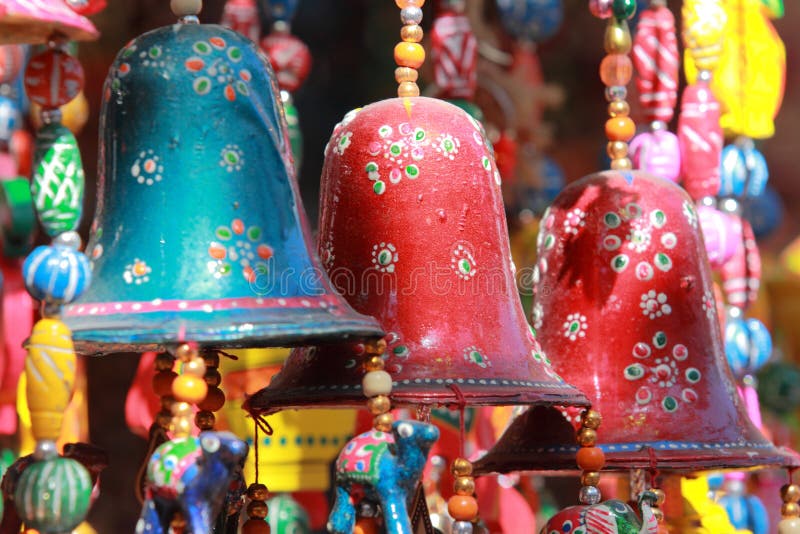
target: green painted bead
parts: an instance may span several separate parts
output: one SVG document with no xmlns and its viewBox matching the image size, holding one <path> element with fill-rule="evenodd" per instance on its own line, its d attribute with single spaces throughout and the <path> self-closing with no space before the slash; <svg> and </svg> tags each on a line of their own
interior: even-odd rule
<svg viewBox="0 0 800 534">
<path fill-rule="evenodd" d="M 619 20 L 629 19 L 633 17 L 636 12 L 637 7 L 636 0 L 613 0 L 613 5 L 612 7 L 615 18 Z"/>
<path fill-rule="evenodd" d="M 34 157 L 34 172 L 31 187 L 34 202 L 40 222 L 49 235 L 54 236 L 67 231 L 75 230 L 80 222 L 84 189 L 84 172 L 79 149 L 75 138 L 68 128 L 58 123 L 42 126 L 37 136 Z"/>
<path fill-rule="evenodd" d="M 89 508 L 92 486 L 89 474 L 81 464 L 69 458 L 55 457 L 33 463 L 26 468 L 19 479 L 14 496 L 15 506 L 20 517 L 28 528 L 32 528 L 43 534 L 53 534 L 70 532 L 84 520 Z"/>
<path fill-rule="evenodd" d="M 295 170 L 299 173 L 300 167 L 302 163 L 303 151 L 303 138 L 299 123 L 299 119 L 297 110 L 293 103 L 287 102 L 284 107 L 287 124 L 290 143 L 294 159 Z"/>
<path fill-rule="evenodd" d="M 267 501 L 269 511 L 267 520 L 271 528 L 271 534 L 308 534 L 312 531 L 310 525 L 310 519 L 305 509 L 288 494 L 281 494 L 273 497 Z"/>
</svg>

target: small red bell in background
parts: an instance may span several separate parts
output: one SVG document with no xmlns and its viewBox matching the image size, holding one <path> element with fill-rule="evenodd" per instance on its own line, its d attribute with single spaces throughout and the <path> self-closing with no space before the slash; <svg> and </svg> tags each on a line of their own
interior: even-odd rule
<svg viewBox="0 0 800 534">
<path fill-rule="evenodd" d="M 225 5 L 222 17 L 221 24 L 243 35 L 253 41 L 258 42 L 261 32 L 261 27 L 257 5 L 255 0 L 228 0 Z"/>
<path fill-rule="evenodd" d="M 304 82 L 311 70 L 312 57 L 308 48 L 301 40 L 287 31 L 275 30 L 261 40 L 261 48 L 267 55 L 275 71 L 279 85 L 282 90 L 292 92 L 298 89 Z"/>
</svg>

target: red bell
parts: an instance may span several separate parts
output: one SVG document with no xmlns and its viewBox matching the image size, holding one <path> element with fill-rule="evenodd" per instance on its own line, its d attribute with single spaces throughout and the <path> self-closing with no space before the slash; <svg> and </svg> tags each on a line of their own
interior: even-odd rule
<svg viewBox="0 0 800 534">
<path fill-rule="evenodd" d="M 516 290 L 498 172 L 481 126 L 463 111 L 444 101 L 419 97 L 381 101 L 351 113 L 337 126 L 329 143 L 322 177 L 319 246 L 322 260 L 335 285 L 356 310 L 374 315 L 388 334 L 385 368 L 395 380 L 391 399 L 398 404 L 585 404 L 584 396 L 554 373 L 526 322 Z M 340 345 L 295 350 L 269 386 L 249 399 L 249 407 L 256 411 L 273 412 L 284 408 L 329 405 L 363 405 L 361 355 L 364 347 Z"/>
<path fill-rule="evenodd" d="M 539 338 L 545 350 L 553 354 L 554 369 L 586 393 L 604 419 L 597 435 L 609 468 L 651 468 L 693 471 L 706 468 L 733 468 L 767 465 L 798 465 L 797 454 L 776 448 L 752 424 L 739 397 L 724 354 L 709 266 L 692 199 L 675 184 L 640 172 L 608 172 L 591 175 L 565 188 L 545 215 L 540 228 L 534 315 L 545 320 Z M 566 412 L 574 429 L 558 430 L 559 417 L 545 425 L 541 416 L 531 413 L 515 421 L 496 446 L 479 463 L 480 472 L 538 469 L 576 469 L 574 430 L 578 428 L 577 412 Z"/>
<path fill-rule="evenodd" d="M 256 0 L 227 0 L 222 14 L 221 24 L 243 35 L 253 41 L 257 43 L 260 37 L 261 27 Z"/>
</svg>

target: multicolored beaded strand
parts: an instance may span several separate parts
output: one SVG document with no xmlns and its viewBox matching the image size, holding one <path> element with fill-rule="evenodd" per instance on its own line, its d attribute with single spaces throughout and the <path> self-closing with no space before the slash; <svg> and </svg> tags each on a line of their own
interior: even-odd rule
<svg viewBox="0 0 800 534">
<path fill-rule="evenodd" d="M 404 25 L 400 32 L 401 40 L 394 48 L 394 59 L 398 66 L 395 72 L 395 78 L 399 85 L 397 93 L 399 97 L 413 97 L 421 95 L 417 84 L 418 76 L 418 70 L 425 61 L 425 50 L 420 43 L 423 38 L 423 31 L 420 25 L 423 15 L 422 8 L 426 0 L 395 0 L 396 5 L 401 9 L 401 20 Z"/>
<path fill-rule="evenodd" d="M 247 496 L 250 501 L 247 506 L 246 511 L 248 517 L 247 521 L 243 524 L 241 534 L 270 534 L 271 530 L 270 524 L 266 520 L 269 510 L 267 501 L 269 494 L 267 487 L 263 484 L 257 482 L 250 485 L 247 490 Z"/>
<path fill-rule="evenodd" d="M 781 520 L 778 524 L 778 534 L 796 534 L 800 533 L 800 503 L 800 486 L 793 484 L 789 484 L 781 487 L 781 496 L 783 503 L 781 509 Z"/>
<path fill-rule="evenodd" d="M 600 470 L 605 466 L 605 456 L 602 450 L 596 446 L 597 436 L 597 430 L 603 421 L 601 415 L 596 410 L 585 410 L 581 418 L 581 426 L 577 433 L 577 441 L 581 448 L 577 452 L 576 459 L 578 467 L 582 470 L 581 479 L 581 488 L 579 494 L 579 500 L 582 504 L 591 505 L 599 503 L 601 499 L 601 493 L 598 486 L 600 481 Z"/>
</svg>

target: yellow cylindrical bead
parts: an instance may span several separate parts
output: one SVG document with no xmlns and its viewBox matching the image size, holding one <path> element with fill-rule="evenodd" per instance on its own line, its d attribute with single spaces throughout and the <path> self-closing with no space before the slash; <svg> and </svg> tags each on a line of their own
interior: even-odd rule
<svg viewBox="0 0 800 534">
<path fill-rule="evenodd" d="M 632 47 L 631 35 L 626 20 L 618 20 L 614 17 L 611 17 L 605 31 L 604 40 L 604 46 L 607 54 L 628 54 Z"/>
<path fill-rule="evenodd" d="M 628 144 L 623 141 L 612 141 L 607 144 L 607 153 L 609 157 L 613 160 L 624 158 L 628 155 Z"/>
<path fill-rule="evenodd" d="M 583 428 L 579 431 L 577 439 L 578 444 L 584 447 L 590 447 L 596 445 L 597 434 L 595 430 L 587 428 Z"/>
<path fill-rule="evenodd" d="M 454 482 L 454 493 L 461 495 L 473 495 L 475 491 L 475 482 L 473 477 L 465 476 L 456 478 Z"/>
<path fill-rule="evenodd" d="M 452 474 L 458 477 L 468 476 L 472 476 L 472 463 L 467 460 L 463 458 L 456 458 L 453 462 L 451 469 Z"/>
<path fill-rule="evenodd" d="M 206 372 L 206 365 L 202 358 L 196 357 L 187 362 L 183 364 L 182 368 L 182 372 L 185 374 L 198 377 L 203 377 Z"/>
<path fill-rule="evenodd" d="M 401 28 L 401 39 L 406 42 L 418 43 L 422 41 L 424 33 L 422 28 L 418 25 L 414 24 L 415 25 L 406 25 Z"/>
<path fill-rule="evenodd" d="M 374 418 L 374 428 L 380 431 L 385 432 L 391 432 L 393 419 L 391 412 L 385 413 L 379 415 Z"/>
<path fill-rule="evenodd" d="M 207 395 L 208 387 L 204 379 L 190 375 L 180 375 L 173 381 L 172 388 L 173 395 L 175 396 L 176 400 L 195 404 L 203 400 Z"/>
<path fill-rule="evenodd" d="M 793 502 L 787 502 L 782 505 L 781 509 L 781 513 L 782 517 L 796 517 L 800 516 L 800 504 Z"/>
<path fill-rule="evenodd" d="M 418 85 L 414 82 L 404 82 L 399 85 L 398 90 L 398 96 L 402 98 L 411 97 L 415 97 L 420 96 L 420 91 Z"/>
<path fill-rule="evenodd" d="M 420 44 L 416 43 L 400 42 L 395 46 L 394 53 L 395 62 L 396 62 L 398 66 L 417 69 L 424 63 L 425 57 L 425 50 Z"/>
<path fill-rule="evenodd" d="M 192 423 L 191 418 L 185 417 L 175 417 L 172 422 L 171 429 L 170 429 L 174 437 L 185 437 L 190 435 L 192 431 Z"/>
<path fill-rule="evenodd" d="M 616 100 L 609 103 L 608 108 L 608 114 L 612 117 L 624 116 L 628 116 L 630 112 L 630 107 L 627 101 L 623 100 Z"/>
<path fill-rule="evenodd" d="M 175 402 L 172 406 L 171 411 L 172 415 L 176 417 L 191 417 L 193 414 L 193 410 L 192 405 L 187 402 Z"/>
<path fill-rule="evenodd" d="M 391 403 L 389 397 L 385 395 L 379 395 L 369 399 L 367 403 L 368 408 L 372 414 L 377 415 L 387 412 L 391 409 Z"/>
<path fill-rule="evenodd" d="M 380 356 L 370 356 L 367 360 L 364 365 L 366 372 L 375 371 L 380 371 L 384 369 L 385 365 L 384 359 Z"/>
<path fill-rule="evenodd" d="M 35 324 L 26 347 L 28 354 L 25 363 L 27 401 L 31 416 L 31 426 L 33 435 L 36 440 L 57 440 L 60 434 L 64 415 L 71 396 L 75 377 L 76 359 L 70 330 L 63 322 L 53 319 L 42 319 Z"/>
<path fill-rule="evenodd" d="M 784 502 L 800 502 L 800 486 L 793 484 L 787 484 L 782 487 L 780 491 L 781 493 L 781 497 Z"/>
<path fill-rule="evenodd" d="M 596 471 L 587 471 L 581 474 L 581 485 L 586 486 L 597 486 L 600 481 L 600 472 Z"/>
<path fill-rule="evenodd" d="M 395 78 L 398 83 L 409 82 L 417 82 L 419 74 L 417 70 L 407 67 L 399 67 L 395 69 Z"/>
<path fill-rule="evenodd" d="M 611 162 L 611 170 L 631 170 L 633 166 L 631 160 L 627 158 L 616 159 Z"/>
</svg>

